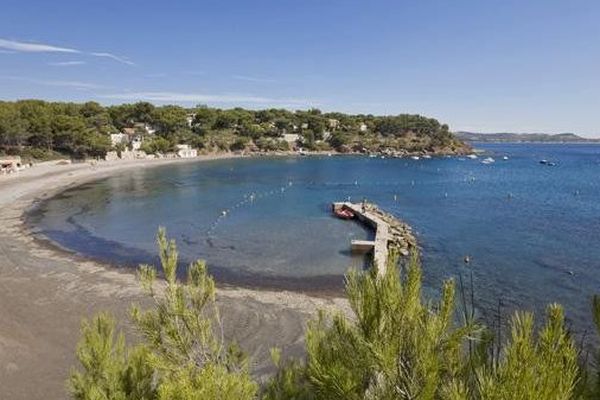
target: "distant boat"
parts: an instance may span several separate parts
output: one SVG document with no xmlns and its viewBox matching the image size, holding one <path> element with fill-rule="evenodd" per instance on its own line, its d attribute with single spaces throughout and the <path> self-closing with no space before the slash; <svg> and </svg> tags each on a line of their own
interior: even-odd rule
<svg viewBox="0 0 600 400">
<path fill-rule="evenodd" d="M 378 156 L 375 154 L 370 154 L 369 157 L 371 158 L 375 158 Z"/>
<path fill-rule="evenodd" d="M 506 161 L 507 160 L 509 159 L 508 156 L 503 156 L 502 159 Z"/>
<path fill-rule="evenodd" d="M 478 156 L 474 154 L 469 154 L 471 155 L 467 155 L 467 158 L 472 159 L 477 159 L 478 157 Z"/>
<path fill-rule="evenodd" d="M 491 164 L 495 162 L 495 161 L 492 157 L 488 157 L 483 160 L 482 161 L 483 164 Z"/>
<path fill-rule="evenodd" d="M 411 156 L 411 159 L 415 160 L 419 160 L 421 158 L 417 156 Z"/>
<path fill-rule="evenodd" d="M 544 165 L 548 164 L 548 160 L 544 159 L 543 159 L 539 161 L 540 164 L 544 164 Z"/>
<path fill-rule="evenodd" d="M 430 159 L 432 158 L 431 155 L 425 154 L 427 155 L 423 155 L 422 158 L 426 159 Z"/>
</svg>

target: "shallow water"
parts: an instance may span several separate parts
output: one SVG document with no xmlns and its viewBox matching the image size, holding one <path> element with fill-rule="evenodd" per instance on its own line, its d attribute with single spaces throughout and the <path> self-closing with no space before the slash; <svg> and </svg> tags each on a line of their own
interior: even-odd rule
<svg viewBox="0 0 600 400">
<path fill-rule="evenodd" d="M 497 161 L 485 166 L 480 159 L 442 158 L 423 160 L 352 157 L 321 157 L 223 160 L 134 171 L 71 189 L 41 205 L 31 220 L 39 231 L 62 246 L 98 259 L 122 265 L 155 262 L 154 235 L 161 224 L 177 242 L 183 260 L 205 259 L 218 280 L 237 284 L 319 290 L 342 288 L 342 274 L 351 266 L 361 266 L 363 259 L 348 254 L 350 239 L 365 239 L 371 234 L 355 223 L 331 218 L 329 206 L 332 201 L 369 199 L 412 225 L 423 249 L 425 290 L 433 294 L 444 278 L 472 274 L 477 307 L 489 316 L 501 300 L 504 311 L 518 307 L 542 311 L 548 302 L 562 302 L 577 331 L 590 328 L 589 296 L 600 291 L 600 145 L 497 144 L 477 146 L 486 149 Z M 554 166 L 540 165 L 541 158 L 558 163 Z M 466 254 L 472 259 L 468 268 L 462 261 Z"/>
</svg>

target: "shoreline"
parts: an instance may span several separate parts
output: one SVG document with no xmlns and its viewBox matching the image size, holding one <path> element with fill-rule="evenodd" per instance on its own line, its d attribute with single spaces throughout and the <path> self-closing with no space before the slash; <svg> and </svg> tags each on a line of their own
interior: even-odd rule
<svg viewBox="0 0 600 400">
<path fill-rule="evenodd" d="M 303 277 L 289 277 L 275 276 L 257 273 L 232 272 L 228 268 L 216 265 L 208 265 L 209 272 L 215 279 L 218 289 L 230 288 L 245 289 L 256 291 L 288 291 L 320 298 L 334 298 L 343 296 L 344 282 L 344 275 L 326 275 Z M 153 260 L 145 260 L 134 263 L 125 263 L 119 264 L 113 261 L 78 252 L 62 245 L 36 230 L 35 223 L 30 220 L 35 218 L 38 207 L 44 202 L 62 193 L 67 190 L 108 178 L 115 173 L 105 173 L 95 176 L 82 178 L 65 186 L 44 192 L 42 196 L 35 197 L 24 210 L 21 219 L 25 232 L 31 235 L 37 245 L 70 258 L 75 262 L 83 262 L 90 261 L 111 269 L 116 269 L 124 272 L 135 273 L 139 264 L 155 264 L 159 262 L 156 256 Z M 299 157 L 321 157 L 331 154 L 335 156 L 359 156 L 354 153 L 313 152 L 302 154 L 294 152 L 275 152 L 271 153 L 250 154 L 242 155 L 230 153 L 220 153 L 184 159 L 147 159 L 100 162 L 97 166 L 112 168 L 121 165 L 128 170 L 136 167 L 149 168 L 180 164 L 190 164 L 200 162 L 236 159 L 253 159 Z M 188 263 L 182 261 L 180 267 L 184 269 Z M 50 162 L 50 166 L 57 164 Z M 87 163 L 71 164 L 78 165 Z"/>
<path fill-rule="evenodd" d="M 140 289 L 133 269 L 117 269 L 49 245 L 45 247 L 25 223 L 24 215 L 37 202 L 72 187 L 137 168 L 149 168 L 179 163 L 203 162 L 222 159 L 255 157 L 230 154 L 215 154 L 189 159 L 138 160 L 58 165 L 54 162 L 42 163 L 13 175 L 0 177 L 0 384 L 4 396 L 13 399 L 66 398 L 65 382 L 74 363 L 81 318 L 89 318 L 99 311 L 108 311 L 115 315 L 129 338 L 133 336 L 127 316 L 130 303 L 147 301 Z M 243 288 L 219 284 L 217 297 L 224 321 L 224 327 L 228 337 L 237 340 L 251 357 L 253 374 L 262 379 L 273 370 L 269 354 L 270 347 L 281 347 L 285 356 L 301 356 L 304 351 L 303 337 L 306 323 L 318 309 L 348 309 L 347 301 L 339 297 L 317 297 L 302 293 L 276 290 Z"/>
</svg>

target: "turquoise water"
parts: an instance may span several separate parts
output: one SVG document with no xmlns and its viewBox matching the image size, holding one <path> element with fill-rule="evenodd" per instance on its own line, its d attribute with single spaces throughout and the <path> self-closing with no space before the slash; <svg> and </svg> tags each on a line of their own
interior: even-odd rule
<svg viewBox="0 0 600 400">
<path fill-rule="evenodd" d="M 477 308 L 489 317 L 501 302 L 502 309 L 525 308 L 541 312 L 549 301 L 562 303 L 577 330 L 589 328 L 589 298 L 600 291 L 600 145 L 497 144 L 476 146 L 485 149 L 497 162 L 485 166 L 480 159 L 438 158 L 425 160 L 342 157 L 242 159 L 168 166 L 130 172 L 78 187 L 42 204 L 31 219 L 39 231 L 68 249 L 105 261 L 128 266 L 154 261 L 156 228 L 162 224 L 177 241 L 183 260 L 205 259 L 218 280 L 227 283 L 306 290 L 340 290 L 347 267 L 362 265 L 363 259 L 348 254 L 350 240 L 368 238 L 370 233 L 354 223 L 331 218 L 329 205 L 332 201 L 369 199 L 412 225 L 423 251 L 425 290 L 433 292 L 445 278 L 472 275 Z M 556 162 L 556 166 L 541 165 L 540 159 Z M 464 255 L 471 256 L 470 268 L 463 264 Z"/>
</svg>

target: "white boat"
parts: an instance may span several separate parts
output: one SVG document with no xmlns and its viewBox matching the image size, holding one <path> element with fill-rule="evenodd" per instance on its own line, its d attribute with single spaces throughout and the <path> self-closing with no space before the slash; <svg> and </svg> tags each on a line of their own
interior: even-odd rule
<svg viewBox="0 0 600 400">
<path fill-rule="evenodd" d="M 504 156 L 501 158 L 505 161 L 509 159 L 508 156 Z"/>
<path fill-rule="evenodd" d="M 411 159 L 415 160 L 419 160 L 421 158 L 417 156 L 411 156 Z"/>
<path fill-rule="evenodd" d="M 431 159 L 432 158 L 431 155 L 426 155 L 428 154 L 424 155 L 423 154 L 422 158 L 427 159 Z"/>
<path fill-rule="evenodd" d="M 491 164 L 495 162 L 495 161 L 492 157 L 488 157 L 483 160 L 482 161 L 483 164 Z"/>
<path fill-rule="evenodd" d="M 467 158 L 472 159 L 477 159 L 478 157 L 478 156 L 474 154 L 471 154 L 467 155 Z"/>
</svg>

